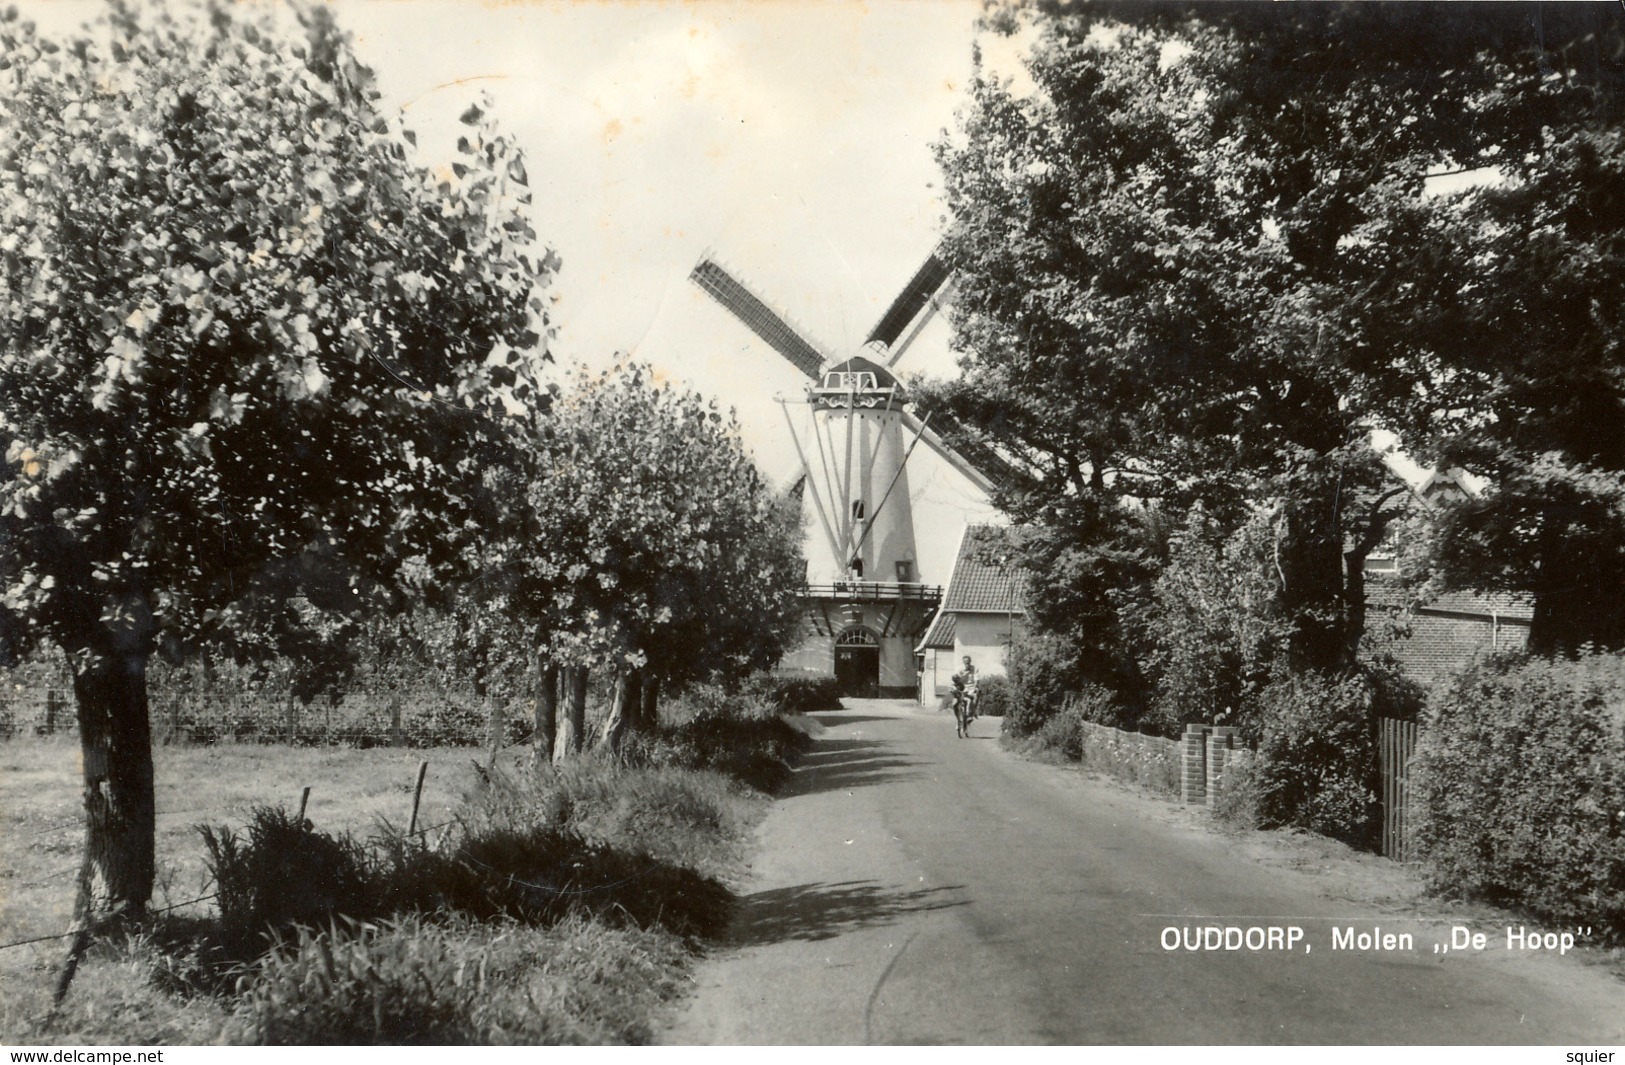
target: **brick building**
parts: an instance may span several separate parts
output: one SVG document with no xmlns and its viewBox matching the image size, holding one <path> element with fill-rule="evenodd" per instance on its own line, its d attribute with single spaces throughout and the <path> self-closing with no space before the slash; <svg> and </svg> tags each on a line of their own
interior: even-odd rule
<svg viewBox="0 0 1625 1065">
<path fill-rule="evenodd" d="M 1398 585 L 1376 573 L 1368 574 L 1366 609 L 1368 628 L 1380 637 L 1394 636 L 1388 646 L 1409 676 L 1428 687 L 1458 671 L 1475 658 L 1499 651 L 1520 651 L 1527 646 L 1533 611 L 1529 600 L 1505 594 L 1483 595 L 1460 592 L 1445 593 L 1427 601 L 1418 601 Z"/>
<path fill-rule="evenodd" d="M 1460 670 L 1476 657 L 1499 651 L 1520 651 L 1527 646 L 1533 606 L 1526 598 L 1504 594 L 1487 595 L 1452 591 L 1423 601 L 1398 582 L 1405 545 L 1395 539 L 1406 526 L 1398 523 L 1389 539 L 1366 559 L 1366 609 L 1368 630 L 1386 644 L 1410 677 L 1429 687 Z M 1412 507 L 1431 508 L 1479 496 L 1487 489 L 1483 480 L 1461 470 L 1429 471 L 1420 469 L 1393 451 L 1382 456 L 1395 477 L 1410 487 Z"/>
</svg>

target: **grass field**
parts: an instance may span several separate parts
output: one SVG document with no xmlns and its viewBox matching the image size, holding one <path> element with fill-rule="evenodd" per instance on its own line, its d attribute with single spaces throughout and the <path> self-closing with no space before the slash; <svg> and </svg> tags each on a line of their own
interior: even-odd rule
<svg viewBox="0 0 1625 1065">
<path fill-rule="evenodd" d="M 306 815 L 319 831 L 369 836 L 382 819 L 405 828 L 419 761 L 429 762 L 418 824 L 446 824 L 474 790 L 490 754 L 473 749 L 303 748 L 228 744 L 209 747 L 165 747 L 155 750 L 158 875 L 153 907 L 172 907 L 212 893 L 198 824 L 241 826 L 257 804 L 297 808 L 302 788 L 312 787 Z M 674 995 L 691 953 L 677 937 L 661 928 L 613 927 L 582 917 L 543 928 L 495 924 L 389 930 L 352 947 L 383 967 L 391 950 L 418 957 L 427 948 L 461 973 L 463 957 L 492 958 L 503 979 L 476 994 L 479 1017 L 466 1042 L 645 1042 L 660 1002 Z M 0 1042 L 200 1043 L 321 1038 L 309 1031 L 280 1032 L 259 1022 L 279 1014 L 265 1005 L 276 981 L 264 977 L 260 997 L 233 1002 L 205 996 L 177 997 L 153 987 L 151 953 L 139 944 L 102 947 L 82 967 L 65 1009 L 48 1032 L 37 1027 L 67 941 L 57 938 L 0 950 Z M 82 836 L 78 746 L 70 739 L 33 738 L 0 744 L 0 943 L 57 935 L 68 927 Z M 680 863 L 713 877 L 734 869 L 761 798 L 715 775 L 652 769 L 646 779 L 627 780 L 627 768 L 589 762 L 561 774 L 540 795 L 569 797 L 557 806 L 570 829 L 619 847 L 648 824 L 627 795 L 653 805 L 666 793 L 689 797 L 708 813 L 692 826 L 660 825 L 662 839 L 681 846 Z M 525 780 L 529 750 L 520 746 L 500 755 L 498 779 Z M 212 914 L 211 901 L 176 908 L 176 917 Z M 329 1039 L 365 1041 L 365 1034 L 328 1027 Z M 597 793 L 618 796 L 616 804 L 591 802 Z M 458 1041 L 459 1028 L 441 1029 L 440 1037 Z"/>
</svg>

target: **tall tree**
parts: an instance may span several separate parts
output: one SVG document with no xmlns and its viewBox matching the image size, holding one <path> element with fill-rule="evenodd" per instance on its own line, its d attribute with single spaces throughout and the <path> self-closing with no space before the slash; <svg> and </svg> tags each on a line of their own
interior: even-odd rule
<svg viewBox="0 0 1625 1065">
<path fill-rule="evenodd" d="M 1337 668 L 1352 661 L 1363 624 L 1362 558 L 1395 512 L 1367 437 L 1377 427 L 1431 440 L 1455 413 L 1438 405 L 1440 367 L 1459 352 L 1465 311 L 1458 297 L 1472 264 L 1427 182 L 1431 173 L 1488 166 L 1539 141 L 1528 124 L 1555 112 L 1551 101 L 1524 93 L 1498 98 L 1539 65 L 1527 9 L 1456 5 L 1038 4 L 998 9 L 989 25 L 1029 39 L 1020 83 L 985 70 L 975 80 L 960 132 L 940 146 L 952 216 L 946 252 L 962 277 L 955 319 L 966 368 L 964 415 L 1047 472 L 1040 494 L 1202 500 L 1213 518 L 1239 523 L 1244 499 L 1273 501 L 1279 605 L 1289 621 L 1291 655 L 1302 667 Z"/>
<path fill-rule="evenodd" d="M 613 679 L 616 694 L 605 742 L 617 743 L 626 730 L 652 724 L 653 699 L 641 697 L 653 684 L 677 685 L 699 677 L 729 677 L 769 665 L 779 657 L 794 620 L 801 577 L 799 514 L 768 488 L 740 443 L 737 424 L 700 396 L 659 382 L 648 367 L 631 365 L 597 377 L 583 377 L 556 403 L 542 469 L 532 487 L 531 504 L 538 524 L 529 569 L 533 601 L 541 605 L 548 661 L 557 668 L 601 670 Z"/>
<path fill-rule="evenodd" d="M 1518 146 L 1497 156 L 1497 180 L 1452 198 L 1448 218 L 1453 234 L 1474 250 L 1458 294 L 1460 342 L 1444 349 L 1441 405 L 1463 412 L 1437 451 L 1441 459 L 1488 475 L 1493 490 L 1446 513 L 1435 559 L 1446 582 L 1460 586 L 1531 593 L 1535 601 L 1530 646 L 1539 651 L 1573 651 L 1588 643 L 1625 646 L 1625 72 L 1625 17 L 1617 6 L 1546 5 L 1529 12 L 1537 44 L 1524 64 L 1506 68 L 1503 91 L 1482 108 L 1506 127 L 1505 140 Z M 1518 110 L 1501 105 L 1507 95 L 1536 101 Z"/>
<path fill-rule="evenodd" d="M 486 513 L 479 469 L 509 455 L 504 403 L 533 401 L 544 320 L 533 290 L 555 269 L 521 214 L 525 177 L 520 157 L 471 110 L 454 175 L 440 178 L 410 160 L 407 137 L 382 116 L 373 82 L 323 8 L 301 9 L 298 27 L 272 12 L 221 4 L 183 14 L 114 5 L 103 21 L 56 43 L 10 12 L 0 17 L 0 428 L 6 450 L 0 489 L 0 574 L 6 630 L 60 645 L 73 663 L 83 757 L 87 832 L 80 901 L 82 927 L 145 907 L 153 879 L 153 789 L 145 674 L 157 644 L 232 630 L 245 596 L 290 559 L 321 555 L 385 582 L 454 565 L 478 539 Z"/>
</svg>

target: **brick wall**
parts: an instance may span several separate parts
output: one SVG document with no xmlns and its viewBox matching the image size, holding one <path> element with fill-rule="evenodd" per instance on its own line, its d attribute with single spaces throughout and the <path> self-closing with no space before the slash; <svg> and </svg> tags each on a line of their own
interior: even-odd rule
<svg viewBox="0 0 1625 1065">
<path fill-rule="evenodd" d="M 1368 610 L 1369 625 L 1375 630 L 1386 635 L 1397 622 L 1399 635 L 1387 645 L 1408 675 L 1429 687 L 1459 671 L 1475 658 L 1496 651 L 1519 651 L 1527 646 L 1530 623 L 1527 617 L 1437 609 L 1432 607 L 1417 608 L 1396 619 L 1392 610 L 1380 605 L 1372 605 Z"/>
<path fill-rule="evenodd" d="M 1171 797 L 1180 794 L 1180 742 L 1157 736 L 1124 731 L 1080 720 L 1081 764 Z"/>
</svg>

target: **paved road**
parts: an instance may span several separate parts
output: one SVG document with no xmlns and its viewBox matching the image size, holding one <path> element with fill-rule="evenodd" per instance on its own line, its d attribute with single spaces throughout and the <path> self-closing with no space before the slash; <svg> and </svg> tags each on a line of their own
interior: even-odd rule
<svg viewBox="0 0 1625 1065">
<path fill-rule="evenodd" d="M 721 1044 L 1006 1043 L 1617 1043 L 1625 1041 L 1625 989 L 1593 966 L 1504 950 L 1502 926 L 1488 927 L 1493 950 L 1435 955 L 1431 947 L 1448 926 L 1328 896 L 1312 876 L 1265 864 L 1162 802 L 1071 771 L 1021 760 L 997 748 L 997 721 L 981 719 L 971 740 L 956 740 L 950 716 L 899 702 L 853 700 L 844 712 L 818 715 L 825 730 L 761 828 L 761 851 L 728 947 L 701 965 L 696 993 L 666 1036 L 668 1042 Z M 1167 951 L 1159 941 L 1164 928 L 1209 925 L 1304 928 L 1304 940 L 1291 951 Z M 1333 951 L 1332 927 L 1413 934 L 1415 951 Z"/>
</svg>

